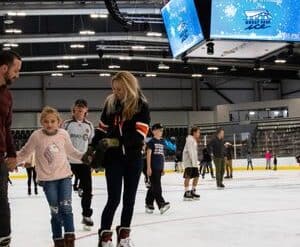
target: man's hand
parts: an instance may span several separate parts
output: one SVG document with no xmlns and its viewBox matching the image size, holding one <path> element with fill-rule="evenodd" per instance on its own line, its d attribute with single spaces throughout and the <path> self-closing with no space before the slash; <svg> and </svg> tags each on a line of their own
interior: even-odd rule
<svg viewBox="0 0 300 247">
<path fill-rule="evenodd" d="M 6 164 L 8 169 L 10 172 L 14 171 L 17 167 L 17 162 L 15 157 L 8 157 L 5 161 Z"/>
<path fill-rule="evenodd" d="M 165 171 L 164 170 L 161 172 L 161 176 L 164 176 L 165 175 Z"/>
</svg>

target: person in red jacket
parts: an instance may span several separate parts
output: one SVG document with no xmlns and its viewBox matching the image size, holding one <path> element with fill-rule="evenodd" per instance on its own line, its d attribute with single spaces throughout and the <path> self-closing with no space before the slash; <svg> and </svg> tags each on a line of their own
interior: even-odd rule
<svg viewBox="0 0 300 247">
<path fill-rule="evenodd" d="M 16 167 L 16 152 L 12 136 L 11 137 L 12 109 L 12 96 L 8 86 L 12 84 L 18 78 L 22 63 L 21 58 L 17 53 L 10 51 L 4 51 L 0 53 L 0 124 L 0 246 L 9 247 L 11 239 L 10 234 L 11 234 L 10 211 L 8 200 L 8 171 L 13 171 Z"/>
</svg>

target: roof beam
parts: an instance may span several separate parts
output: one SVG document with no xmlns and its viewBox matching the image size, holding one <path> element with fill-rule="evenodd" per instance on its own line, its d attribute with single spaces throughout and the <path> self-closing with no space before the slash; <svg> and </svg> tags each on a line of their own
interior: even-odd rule
<svg viewBox="0 0 300 247">
<path fill-rule="evenodd" d="M 54 43 L 77 42 L 87 42 L 108 41 L 127 41 L 140 42 L 159 43 L 168 44 L 167 38 L 159 37 L 154 37 L 156 38 L 141 35 L 141 33 L 137 33 L 131 32 L 129 35 L 125 33 L 110 33 L 104 32 L 106 33 L 97 33 L 94 35 L 89 35 L 69 34 L 48 34 L 26 35 L 0 35 L 0 43 L 20 43 L 18 44 L 27 43 Z"/>
</svg>

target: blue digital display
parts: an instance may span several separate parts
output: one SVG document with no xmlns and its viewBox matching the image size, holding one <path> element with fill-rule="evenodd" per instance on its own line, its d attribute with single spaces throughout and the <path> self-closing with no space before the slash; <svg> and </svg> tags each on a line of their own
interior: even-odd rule
<svg viewBox="0 0 300 247">
<path fill-rule="evenodd" d="M 204 38 L 198 16 L 196 8 L 193 0 L 171 0 L 167 5 L 163 7 L 161 11 L 166 30 L 171 48 L 173 57 L 177 57 L 199 43 L 204 40 Z"/>
<path fill-rule="evenodd" d="M 300 41 L 300 0 L 212 0 L 211 38 L 220 39 L 232 39 L 255 40 L 289 41 L 294 42 Z"/>
</svg>

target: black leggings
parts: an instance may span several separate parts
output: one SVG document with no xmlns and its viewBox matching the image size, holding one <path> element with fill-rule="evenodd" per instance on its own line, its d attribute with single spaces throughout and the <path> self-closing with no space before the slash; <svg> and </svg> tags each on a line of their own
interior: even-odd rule
<svg viewBox="0 0 300 247">
<path fill-rule="evenodd" d="M 131 222 L 133 214 L 136 195 L 137 190 L 141 173 L 143 168 L 142 159 L 138 159 L 130 161 L 125 157 L 123 157 L 118 160 L 107 164 L 105 173 L 106 177 L 108 196 L 107 203 L 103 211 L 101 221 L 101 230 L 110 230 L 113 220 L 115 212 L 120 202 L 122 193 L 122 184 L 124 184 L 123 195 L 123 206 L 121 216 L 121 227 L 130 227 Z"/>
<path fill-rule="evenodd" d="M 92 175 L 91 170 L 89 166 L 85 164 L 71 164 L 71 168 L 76 180 L 76 176 L 79 180 L 79 188 L 82 189 L 83 194 L 82 195 L 81 203 L 82 211 L 82 215 L 85 217 L 89 217 L 92 215 L 93 211 L 91 208 L 92 196 Z"/>
<path fill-rule="evenodd" d="M 27 174 L 28 179 L 27 180 L 28 188 L 31 188 L 31 181 L 32 179 L 34 183 L 34 187 L 37 187 L 37 183 L 36 178 L 37 177 L 36 172 L 34 167 L 29 167 L 31 168 L 26 168 Z"/>
</svg>

